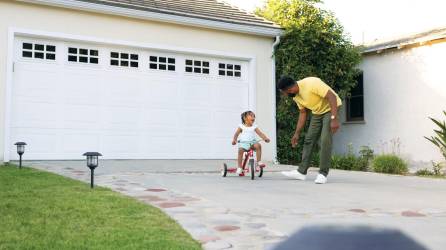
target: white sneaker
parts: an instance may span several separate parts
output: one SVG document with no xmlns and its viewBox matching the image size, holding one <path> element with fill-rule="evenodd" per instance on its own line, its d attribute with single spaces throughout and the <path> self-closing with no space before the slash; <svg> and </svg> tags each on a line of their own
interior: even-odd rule
<svg viewBox="0 0 446 250">
<path fill-rule="evenodd" d="M 306 175 L 302 174 L 297 170 L 294 170 L 290 171 L 282 171 L 281 173 L 286 176 L 292 178 L 299 180 L 305 181 L 304 180 L 306 179 Z"/>
<path fill-rule="evenodd" d="M 318 184 L 325 184 L 327 181 L 327 177 L 323 176 L 325 175 L 319 174 L 318 175 L 316 179 L 315 178 L 315 183 Z"/>
<path fill-rule="evenodd" d="M 237 168 L 236 173 L 236 174 L 240 175 L 243 171 L 243 169 L 241 168 Z"/>
</svg>

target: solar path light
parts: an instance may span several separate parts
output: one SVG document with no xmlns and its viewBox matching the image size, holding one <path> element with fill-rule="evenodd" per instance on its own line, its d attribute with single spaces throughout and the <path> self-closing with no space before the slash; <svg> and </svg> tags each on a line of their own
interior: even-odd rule
<svg viewBox="0 0 446 250">
<path fill-rule="evenodd" d="M 15 142 L 17 143 L 13 144 L 17 146 L 17 152 L 19 156 L 19 167 L 21 170 L 22 166 L 22 155 L 24 154 L 25 150 L 25 145 L 28 145 L 24 142 Z"/>
<path fill-rule="evenodd" d="M 87 152 L 82 155 L 85 156 L 86 156 L 87 163 L 87 167 L 91 170 L 91 188 L 93 188 L 94 184 L 94 170 L 98 165 L 98 157 L 103 155 L 97 152 Z"/>
</svg>

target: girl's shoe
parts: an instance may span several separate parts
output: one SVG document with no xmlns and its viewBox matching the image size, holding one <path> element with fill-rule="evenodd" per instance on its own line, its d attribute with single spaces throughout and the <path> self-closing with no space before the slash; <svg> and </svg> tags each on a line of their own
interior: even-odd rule
<svg viewBox="0 0 446 250">
<path fill-rule="evenodd" d="M 240 176 L 243 176 L 244 175 L 243 170 L 242 168 L 238 167 L 236 171 L 236 174 Z"/>
</svg>

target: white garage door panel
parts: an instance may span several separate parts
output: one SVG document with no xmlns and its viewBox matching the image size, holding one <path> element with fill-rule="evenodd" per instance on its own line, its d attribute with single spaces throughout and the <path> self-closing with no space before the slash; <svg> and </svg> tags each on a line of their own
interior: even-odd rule
<svg viewBox="0 0 446 250">
<path fill-rule="evenodd" d="M 149 50 L 127 50 L 123 47 L 115 48 L 49 41 L 40 41 L 29 38 L 16 38 L 15 72 L 13 76 L 10 134 L 10 142 L 23 141 L 28 143 L 26 154 L 27 159 L 83 159 L 82 154 L 87 151 L 100 151 L 108 159 L 201 159 L 236 158 L 236 148 L 230 144 L 234 132 L 240 121 L 240 113 L 249 108 L 248 63 L 227 61 L 222 62 L 242 65 L 242 78 L 218 76 L 218 64 L 223 60 L 190 55 L 153 53 Z M 52 61 L 22 57 L 22 42 L 56 45 L 56 60 Z M 83 64 L 67 61 L 67 47 L 92 48 L 99 50 L 99 64 Z M 138 68 L 110 66 L 110 51 L 135 53 L 139 56 Z M 165 71 L 149 69 L 149 57 L 153 56 L 175 58 L 175 71 Z M 210 75 L 184 72 L 186 59 L 210 61 Z M 16 159 L 15 147 L 11 146 L 10 155 L 12 159 Z"/>
<path fill-rule="evenodd" d="M 143 117 L 142 122 L 143 120 L 143 124 L 142 129 L 149 129 L 151 128 L 160 130 L 160 132 L 163 132 L 163 127 L 167 129 L 170 127 L 177 129 L 178 118 L 180 113 L 179 111 L 167 109 L 154 109 L 156 108 L 150 109 L 148 106 L 141 111 Z"/>
<path fill-rule="evenodd" d="M 211 138 L 197 135 L 195 136 L 185 136 L 183 137 L 181 142 L 182 150 L 184 154 L 190 156 L 192 160 L 193 159 L 198 159 L 202 158 L 202 155 L 210 155 L 211 151 L 210 144 L 211 146 Z"/>
<path fill-rule="evenodd" d="M 16 80 L 17 84 L 14 86 L 17 90 L 18 97 L 30 100 L 34 102 L 49 102 L 56 103 L 61 97 L 57 95 L 59 91 L 58 90 L 57 82 L 59 82 L 59 78 L 57 74 L 51 73 L 42 73 L 37 71 L 31 70 L 25 70 L 27 71 L 22 71 L 24 75 L 20 76 Z M 20 69 L 16 69 L 20 72 Z M 53 93 L 55 94 L 48 94 Z"/>
<path fill-rule="evenodd" d="M 65 78 L 61 84 L 63 91 L 64 103 L 69 104 L 98 105 L 97 101 L 103 94 L 103 89 L 100 83 L 102 81 L 99 79 L 94 79 L 95 75 L 91 74 L 82 75 L 83 72 L 79 72 L 78 74 L 65 74 Z"/>
<path fill-rule="evenodd" d="M 75 131 L 79 131 L 79 133 L 65 133 L 61 142 L 61 147 L 59 147 L 63 150 L 63 154 L 64 153 L 78 154 L 87 148 L 100 150 L 100 136 L 90 131 L 78 129 Z"/>
<path fill-rule="evenodd" d="M 248 105 L 248 86 L 238 85 L 228 85 L 221 86 L 220 84 L 218 94 L 216 98 L 216 102 L 217 102 L 219 107 L 223 109 L 233 110 L 235 109 L 242 110 L 247 109 Z"/>
<path fill-rule="evenodd" d="M 39 128 L 59 128 L 58 120 L 56 119 L 59 113 L 59 108 L 51 103 L 43 103 L 25 102 L 18 100 L 18 101 L 12 111 L 11 117 L 12 119 L 11 125 L 12 123 L 13 128 L 28 128 L 32 127 Z"/>
<path fill-rule="evenodd" d="M 101 123 L 98 122 L 98 113 L 99 115 L 101 110 L 98 106 L 75 105 L 64 105 L 64 108 L 62 112 L 62 120 L 61 118 L 63 128 L 72 129 L 79 129 L 98 130 L 102 128 Z"/>
<path fill-rule="evenodd" d="M 144 142 L 143 142 L 146 147 L 147 151 L 145 151 L 145 155 L 149 156 L 152 155 L 157 158 L 169 158 L 177 152 L 179 152 L 179 140 L 177 137 L 167 136 L 162 137 L 154 136 L 148 136 L 144 138 Z"/>
<path fill-rule="evenodd" d="M 105 135 L 103 141 L 103 152 L 106 154 L 123 154 L 125 155 L 134 153 L 137 148 L 139 139 L 138 141 L 139 136 L 135 134 L 136 135 Z"/>
<path fill-rule="evenodd" d="M 11 131 L 13 135 L 20 135 L 20 138 L 12 137 L 13 141 L 21 141 L 22 138 L 26 139 L 28 145 L 26 148 L 26 152 L 29 157 L 35 158 L 42 153 L 47 155 L 52 154 L 58 150 L 58 134 L 57 130 L 53 129 L 40 129 L 37 133 L 35 129 L 21 128 L 19 129 L 14 129 Z"/>
<path fill-rule="evenodd" d="M 216 111 L 214 115 L 215 126 L 216 134 L 219 135 L 226 135 L 230 134 L 232 135 L 234 134 L 237 127 L 241 122 L 240 114 L 243 112 L 238 113 L 225 111 Z M 231 135 L 231 139 L 232 141 L 232 137 Z"/>
<path fill-rule="evenodd" d="M 178 86 L 176 83 L 168 81 L 161 84 L 158 79 L 157 81 L 148 81 L 144 86 L 144 92 L 146 93 L 144 96 L 144 102 L 145 100 L 144 108 L 148 109 L 155 108 L 166 108 L 164 109 L 170 108 L 176 110 L 178 107 L 177 102 L 178 104 L 179 90 Z"/>
</svg>

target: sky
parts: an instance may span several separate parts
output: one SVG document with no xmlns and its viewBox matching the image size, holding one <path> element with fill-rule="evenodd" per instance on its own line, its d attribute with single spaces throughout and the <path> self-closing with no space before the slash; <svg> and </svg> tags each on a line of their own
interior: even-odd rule
<svg viewBox="0 0 446 250">
<path fill-rule="evenodd" d="M 442 0 L 362 0 L 325 0 L 320 7 L 333 12 L 343 26 L 346 32 L 355 44 L 368 43 L 378 40 L 383 40 L 414 33 L 421 32 L 440 27 L 446 27 L 446 1 Z M 265 0 L 223 0 L 242 9 L 250 11 L 254 10 L 256 6 L 261 6 Z"/>
</svg>

